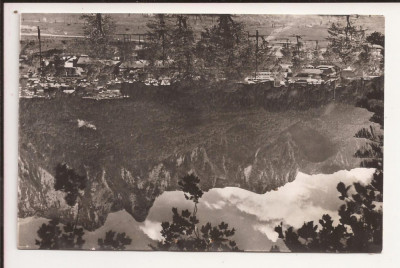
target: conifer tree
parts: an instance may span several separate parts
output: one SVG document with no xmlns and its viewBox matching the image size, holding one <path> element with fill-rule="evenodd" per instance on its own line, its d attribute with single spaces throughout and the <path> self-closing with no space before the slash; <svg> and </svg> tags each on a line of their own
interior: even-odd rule
<svg viewBox="0 0 400 268">
<path fill-rule="evenodd" d="M 189 24 L 188 16 L 184 15 L 176 15 L 175 18 L 176 20 L 175 25 L 172 31 L 171 46 L 171 51 L 173 63 L 179 74 L 183 77 L 190 77 L 195 72 L 194 68 L 195 64 L 195 43 L 194 34 L 192 29 Z"/>
<path fill-rule="evenodd" d="M 112 52 L 110 45 L 110 41 L 112 40 L 112 34 L 114 34 L 116 26 L 114 21 L 110 15 L 106 15 L 99 13 L 95 14 L 85 14 L 80 17 L 85 22 L 84 27 L 84 34 L 88 39 L 91 45 L 91 49 L 90 50 L 93 56 L 99 58 L 106 58 L 110 56 Z"/>
<path fill-rule="evenodd" d="M 250 66 L 250 59 L 255 51 L 248 48 L 250 44 L 248 41 L 247 35 L 244 30 L 244 25 L 233 20 L 233 16 L 228 14 L 218 15 L 217 24 L 204 30 L 201 34 L 201 38 L 197 45 L 198 58 L 200 58 L 205 74 L 218 77 L 221 73 L 225 79 L 239 79 L 243 77 L 245 73 L 252 69 L 253 66 Z"/>
<path fill-rule="evenodd" d="M 83 228 L 78 228 L 79 213 L 81 208 L 81 198 L 83 194 L 82 192 L 86 187 L 87 181 L 85 176 L 78 175 L 74 170 L 64 163 L 62 164 L 58 164 L 55 169 L 55 177 L 54 189 L 57 191 L 61 191 L 65 193 L 64 199 L 69 206 L 75 206 L 78 202 L 78 207 L 74 223 L 68 223 L 61 229 L 59 226 L 59 219 L 53 219 L 47 224 L 42 224 L 37 233 L 41 240 L 35 240 L 40 249 L 74 249 L 81 248 L 84 243 L 82 238 L 84 233 Z"/>
<path fill-rule="evenodd" d="M 147 49 L 149 56 L 151 67 L 155 67 L 160 60 L 163 65 L 167 63 L 171 55 L 172 33 L 172 29 L 170 17 L 164 14 L 157 14 L 154 19 L 147 23 L 147 27 L 149 28 L 148 35 Z"/>
<path fill-rule="evenodd" d="M 172 208 L 173 215 L 172 222 L 164 222 L 160 225 L 162 226 L 161 234 L 163 238 L 156 246 L 150 245 L 154 250 L 189 251 L 239 251 L 235 241 L 231 240 L 231 238 L 235 233 L 235 228 L 229 229 L 228 224 L 223 222 L 216 226 L 212 226 L 209 222 L 198 228 L 199 220 L 196 215 L 197 211 L 197 205 L 204 192 L 198 187 L 199 179 L 193 175 L 187 175 L 178 183 L 184 193 L 185 198 L 194 202 L 194 208 L 193 213 L 186 209 L 179 212 L 177 208 Z"/>
<path fill-rule="evenodd" d="M 107 232 L 106 233 L 104 240 L 103 238 L 98 239 L 98 243 L 100 251 L 101 250 L 124 250 L 126 246 L 131 244 L 132 240 L 132 239 L 123 232 L 124 233 L 117 233 L 111 230 Z"/>
<path fill-rule="evenodd" d="M 346 17 L 346 22 L 347 22 L 345 26 L 339 23 L 333 23 L 328 29 L 328 45 L 327 50 L 324 56 L 326 58 L 337 63 L 341 68 L 354 67 L 359 67 L 362 65 L 358 64 L 360 60 L 359 56 L 365 49 L 366 42 L 365 35 L 365 30 L 361 26 L 357 26 L 352 23 L 352 19 L 348 14 Z"/>
<path fill-rule="evenodd" d="M 48 224 L 43 223 L 39 229 L 38 228 L 37 234 L 40 240 L 35 239 L 35 244 L 39 246 L 39 249 L 81 249 L 83 244 L 86 242 L 82 238 L 84 234 L 83 228 L 77 228 L 70 223 L 66 225 L 62 228 L 60 226 L 59 220 L 55 219 L 51 219 Z"/>
</svg>

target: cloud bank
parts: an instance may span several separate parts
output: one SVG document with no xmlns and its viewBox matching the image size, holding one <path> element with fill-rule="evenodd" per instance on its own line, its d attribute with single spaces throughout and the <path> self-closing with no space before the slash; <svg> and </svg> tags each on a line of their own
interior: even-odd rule
<svg viewBox="0 0 400 268">
<path fill-rule="evenodd" d="M 210 221 L 214 226 L 223 221 L 229 224 L 230 228 L 234 227 L 236 231 L 234 238 L 240 248 L 249 251 L 269 251 L 272 245 L 278 245 L 283 252 L 286 248 L 274 230 L 275 226 L 281 222 L 299 228 L 306 221 L 313 221 L 317 223 L 323 214 L 329 214 L 337 224 L 338 220 L 337 210 L 344 203 L 338 198 L 339 194 L 336 189 L 336 185 L 340 182 L 350 185 L 355 182 L 367 183 L 371 181 L 374 169 L 357 168 L 349 171 L 341 171 L 328 175 L 308 175 L 300 172 L 294 181 L 283 186 L 276 190 L 263 194 L 257 194 L 240 188 L 230 187 L 210 190 L 203 195 L 198 206 L 198 216 L 202 225 Z M 85 248 L 89 249 L 97 247 L 97 239 L 103 237 L 108 230 L 125 233 L 132 238 L 132 244 L 126 249 L 135 250 L 143 250 L 150 249 L 149 244 L 154 244 L 161 239 L 161 222 L 172 220 L 172 207 L 176 207 L 180 210 L 186 209 L 193 210 L 193 203 L 185 199 L 183 193 L 179 191 L 164 192 L 164 193 L 156 199 L 146 220 L 141 223 L 137 222 L 125 211 L 110 213 L 104 225 L 93 232 L 86 232 L 84 237 L 86 241 Z M 32 217 L 19 220 L 20 246 L 24 248 L 35 248 L 34 241 L 37 229 L 46 219 Z"/>
</svg>

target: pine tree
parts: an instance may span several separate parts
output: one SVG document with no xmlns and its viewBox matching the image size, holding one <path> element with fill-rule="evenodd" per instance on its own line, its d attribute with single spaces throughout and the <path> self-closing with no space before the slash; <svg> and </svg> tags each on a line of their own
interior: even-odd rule
<svg viewBox="0 0 400 268">
<path fill-rule="evenodd" d="M 166 15 L 162 14 L 157 14 L 154 19 L 150 21 L 147 25 L 149 29 L 148 36 L 149 36 L 147 44 L 146 44 L 150 62 L 151 63 L 151 67 L 155 68 L 159 60 L 163 64 L 167 64 L 168 60 L 171 55 L 172 41 L 172 30 L 170 18 Z"/>
<path fill-rule="evenodd" d="M 131 238 L 124 233 L 117 233 L 111 230 L 107 232 L 106 233 L 104 240 L 103 238 L 98 239 L 98 243 L 100 251 L 101 250 L 124 250 L 126 246 L 131 244 L 132 240 Z"/>
<path fill-rule="evenodd" d="M 195 66 L 195 43 L 194 34 L 192 29 L 189 24 L 188 20 L 188 16 L 184 15 L 175 15 L 176 23 L 172 31 L 171 46 L 171 53 L 173 64 L 176 68 L 181 77 L 191 77 L 195 72 L 194 68 Z"/>
<path fill-rule="evenodd" d="M 81 199 L 83 195 L 83 191 L 85 190 L 87 184 L 87 180 L 85 176 L 81 176 L 76 173 L 72 168 L 68 167 L 66 163 L 56 165 L 55 174 L 55 180 L 54 189 L 57 191 L 61 191 L 65 193 L 65 197 L 64 198 L 66 202 L 69 206 L 75 206 L 76 203 L 78 203 L 78 207 L 74 227 L 78 225 L 79 214 L 81 207 Z"/>
<path fill-rule="evenodd" d="M 201 38 L 197 45 L 197 52 L 203 66 L 203 75 L 219 77 L 221 73 L 225 79 L 239 79 L 253 67 L 248 65 L 250 65 L 252 54 L 254 50 L 249 49 L 249 44 L 247 36 L 244 31 L 244 24 L 234 21 L 232 15 L 225 14 L 223 15 L 218 15 L 217 24 L 212 27 L 205 29 L 201 34 Z"/>
<path fill-rule="evenodd" d="M 67 164 L 63 163 L 64 164 L 58 164 L 55 169 L 55 178 L 54 189 L 57 191 L 61 191 L 65 193 L 65 199 L 66 203 L 70 206 L 74 206 L 81 194 L 80 191 L 83 191 L 86 187 L 86 177 L 79 175 L 71 168 Z"/>
<path fill-rule="evenodd" d="M 385 40 L 385 36 L 381 33 L 376 31 L 370 34 L 370 35 L 366 37 L 366 41 L 372 44 L 380 45 L 380 46 L 384 47 Z"/>
<path fill-rule="evenodd" d="M 359 55 L 364 49 L 364 45 L 366 44 L 365 35 L 365 30 L 360 26 L 358 27 L 351 24 L 350 16 L 346 16 L 347 22 L 346 26 L 342 26 L 341 24 L 337 23 L 333 23 L 328 29 L 329 36 L 328 37 L 328 44 L 327 51 L 324 56 L 329 59 L 336 62 L 343 68 L 349 67 L 353 67 L 359 60 Z"/>
<path fill-rule="evenodd" d="M 38 245 L 40 249 L 81 249 L 85 241 L 82 237 L 84 236 L 83 228 L 77 228 L 70 224 L 65 225 L 61 230 L 58 219 L 50 220 L 48 224 L 42 224 L 37 233 L 40 240 L 35 240 L 36 245 Z"/>
<path fill-rule="evenodd" d="M 100 13 L 95 14 L 85 14 L 80 17 L 85 22 L 84 27 L 84 34 L 88 39 L 91 45 L 91 49 L 90 50 L 93 56 L 99 58 L 108 58 L 112 52 L 110 45 L 110 42 L 112 38 L 112 35 L 115 31 L 115 23 L 110 15 L 104 15 Z"/>
<path fill-rule="evenodd" d="M 150 245 L 154 250 L 187 251 L 239 251 L 235 241 L 231 240 L 231 238 L 235 233 L 235 228 L 229 229 L 228 224 L 223 222 L 216 226 L 212 226 L 209 222 L 199 228 L 198 229 L 199 220 L 196 215 L 197 211 L 197 205 L 204 192 L 198 187 L 199 179 L 193 175 L 187 175 L 178 183 L 184 193 L 185 198 L 194 202 L 194 208 L 193 213 L 186 209 L 179 212 L 177 208 L 172 208 L 173 215 L 172 222 L 164 222 L 160 225 L 162 226 L 161 234 L 163 238 L 156 246 Z"/>
<path fill-rule="evenodd" d="M 75 206 L 78 202 L 78 209 L 74 223 L 67 223 L 62 230 L 59 226 L 59 219 L 53 219 L 47 224 L 42 224 L 37 233 L 41 240 L 36 240 L 36 245 L 39 245 L 39 249 L 80 249 L 85 242 L 82 238 L 84 234 L 83 228 L 78 228 L 79 212 L 81 208 L 81 199 L 87 183 L 86 177 L 77 174 L 74 170 L 64 163 L 62 164 L 58 164 L 55 169 L 55 178 L 54 189 L 57 191 L 61 191 L 65 193 L 64 199 L 69 206 Z"/>
</svg>

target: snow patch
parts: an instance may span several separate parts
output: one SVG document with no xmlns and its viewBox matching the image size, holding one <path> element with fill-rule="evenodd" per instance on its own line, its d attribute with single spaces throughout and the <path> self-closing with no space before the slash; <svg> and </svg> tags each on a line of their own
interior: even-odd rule
<svg viewBox="0 0 400 268">
<path fill-rule="evenodd" d="M 175 161 L 177 161 L 177 165 L 178 167 L 183 163 L 184 159 L 184 158 L 185 157 L 181 156 Z"/>
<path fill-rule="evenodd" d="M 252 165 L 250 165 L 244 169 L 244 173 L 246 180 L 247 182 L 249 178 L 252 170 Z"/>
<path fill-rule="evenodd" d="M 78 128 L 82 128 L 83 127 L 95 130 L 97 130 L 96 126 L 95 125 L 88 122 L 87 121 L 78 119 L 77 121 L 78 123 Z"/>
<path fill-rule="evenodd" d="M 161 232 L 162 229 L 161 224 L 160 222 L 150 221 L 152 220 L 147 220 L 142 224 L 144 225 L 139 226 L 140 230 L 142 230 L 150 239 L 159 241 L 162 239 Z"/>
</svg>

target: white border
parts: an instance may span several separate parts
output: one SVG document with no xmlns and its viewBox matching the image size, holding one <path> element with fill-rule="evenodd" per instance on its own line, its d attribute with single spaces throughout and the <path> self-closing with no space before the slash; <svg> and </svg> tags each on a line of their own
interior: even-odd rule
<svg viewBox="0 0 400 268">
<path fill-rule="evenodd" d="M 399 45 L 400 5 L 385 3 L 305 4 L 282 3 L 270 4 L 157 4 L 103 4 L 45 3 L 27 4 L 5 3 L 4 8 L 4 102 L 4 136 L 5 154 L 4 158 L 5 176 L 4 192 L 5 204 L 5 246 L 4 251 L 5 267 L 55 267 L 59 268 L 70 267 L 207 267 L 225 266 L 230 267 L 266 266 L 289 267 L 339 267 L 400 267 L 399 257 L 400 243 L 398 197 L 400 186 L 396 163 L 400 150 L 400 128 L 398 127 L 400 110 L 398 103 L 400 92 L 398 69 L 400 61 Z M 248 253 L 236 254 L 232 253 L 214 254 L 139 252 L 79 252 L 57 251 L 29 251 L 17 250 L 16 239 L 17 175 L 18 98 L 19 13 L 82 13 L 83 12 L 130 13 L 209 13 L 272 14 L 368 14 L 385 16 L 386 54 L 385 91 L 385 140 L 384 223 L 384 238 L 383 253 L 371 255 L 365 254 L 282 254 Z M 18 14 L 14 14 L 15 9 Z"/>
</svg>

